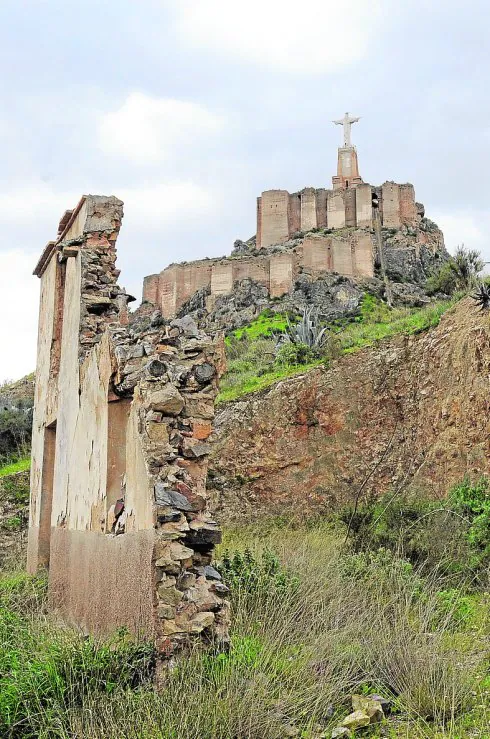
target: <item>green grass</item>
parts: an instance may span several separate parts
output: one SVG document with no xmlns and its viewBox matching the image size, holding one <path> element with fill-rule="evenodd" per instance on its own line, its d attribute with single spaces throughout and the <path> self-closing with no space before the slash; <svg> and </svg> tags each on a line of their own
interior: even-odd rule
<svg viewBox="0 0 490 739">
<path fill-rule="evenodd" d="M 226 339 L 228 370 L 222 378 L 217 403 L 229 402 L 271 386 L 277 382 L 325 364 L 341 355 L 355 352 L 395 336 L 416 334 L 438 325 L 442 315 L 455 303 L 451 300 L 435 302 L 426 307 L 418 309 L 398 308 L 391 309 L 372 296 L 366 295 L 363 300 L 359 317 L 334 323 L 329 326 L 329 339 L 324 359 L 311 362 L 300 366 L 280 365 L 274 360 L 275 344 L 272 335 L 281 333 L 285 328 L 287 321 L 285 316 L 264 312 L 248 326 L 234 331 Z"/>
<path fill-rule="evenodd" d="M 305 365 L 301 365 L 287 366 L 273 370 L 261 376 L 256 376 L 253 370 L 241 374 L 239 384 L 227 387 L 226 379 L 222 382 L 221 389 L 217 399 L 217 404 L 235 400 L 244 395 L 257 392 L 271 386 L 284 379 L 296 376 L 316 367 L 324 365 L 324 360 L 320 359 Z"/>
<path fill-rule="evenodd" d="M 424 308 L 412 311 L 404 309 L 395 309 L 381 321 L 374 321 L 366 320 L 349 324 L 344 328 L 334 332 L 335 337 L 339 337 L 342 353 L 350 353 L 374 344 L 382 340 L 401 334 L 407 335 L 416 334 L 438 325 L 442 315 L 453 305 L 452 301 L 441 301 Z"/>
<path fill-rule="evenodd" d="M 226 340 L 227 344 L 230 345 L 231 337 L 240 340 L 245 337 L 251 340 L 259 339 L 259 337 L 270 336 L 275 333 L 279 334 L 286 330 L 287 323 L 287 319 L 285 315 L 280 313 L 272 313 L 269 309 L 261 313 L 256 319 L 247 326 L 234 330 Z"/>
<path fill-rule="evenodd" d="M 0 468 L 0 478 L 7 476 L 12 475 L 19 472 L 25 471 L 30 469 L 31 457 L 27 456 L 15 462 L 6 465 Z"/>
<path fill-rule="evenodd" d="M 475 629 L 475 613 L 489 611 L 485 593 L 462 594 L 443 591 L 436 575 L 424 576 L 391 552 L 372 552 L 360 569 L 358 556 L 342 546 L 343 534 L 326 521 L 294 526 L 285 521 L 263 521 L 257 525 L 227 531 L 217 556 L 230 552 L 223 576 L 233 586 L 231 644 L 227 654 L 196 650 L 169 673 L 162 689 L 157 692 L 148 680 L 151 673 L 151 647 L 133 642 L 122 633 L 107 641 L 97 641 L 51 620 L 45 609 L 46 580 L 16 573 L 0 577 L 0 735 L 9 739 L 59 738 L 118 739 L 123 736 L 147 739 L 275 739 L 293 735 L 306 739 L 327 737 L 349 712 L 351 694 L 377 692 L 393 700 L 394 714 L 381 725 L 365 732 L 371 738 L 382 736 L 443 739 L 488 738 L 490 707 L 488 662 L 489 618 L 482 616 Z M 444 609 L 441 615 L 441 591 Z"/>
</svg>

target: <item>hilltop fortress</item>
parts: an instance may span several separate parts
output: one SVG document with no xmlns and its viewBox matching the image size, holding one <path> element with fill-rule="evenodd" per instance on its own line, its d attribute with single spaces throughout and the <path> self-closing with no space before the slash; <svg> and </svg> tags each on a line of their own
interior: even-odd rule
<svg viewBox="0 0 490 739">
<path fill-rule="evenodd" d="M 145 277 L 143 299 L 158 306 L 165 317 L 170 318 L 197 307 L 212 313 L 219 298 L 232 295 L 243 281 L 249 280 L 262 287 L 270 299 L 277 299 L 291 293 L 300 274 L 313 281 L 327 273 L 340 275 L 355 281 L 375 277 L 379 256 L 374 235 L 374 204 L 379 214 L 389 275 L 394 281 L 421 283 L 446 255 L 442 233 L 425 215 L 424 206 L 416 201 L 413 185 L 388 181 L 378 187 L 364 182 L 360 175 L 356 148 L 351 143 L 350 128 L 358 119 L 347 115 L 335 123 L 342 124 L 344 131 L 343 145 L 338 149 L 337 174 L 332 176 L 332 189 L 307 187 L 298 192 L 290 193 L 285 190 L 267 190 L 257 198 L 256 236 L 246 242 L 236 241 L 233 255 L 229 257 L 172 264 L 161 272 Z M 201 295 L 201 301 L 192 300 L 197 292 Z"/>
</svg>

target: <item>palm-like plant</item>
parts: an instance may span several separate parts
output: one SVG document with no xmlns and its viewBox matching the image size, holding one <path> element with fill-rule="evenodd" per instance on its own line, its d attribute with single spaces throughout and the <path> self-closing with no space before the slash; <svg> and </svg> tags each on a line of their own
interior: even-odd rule
<svg viewBox="0 0 490 739">
<path fill-rule="evenodd" d="M 490 284 L 481 284 L 478 288 L 475 294 L 471 296 L 477 303 L 480 307 L 481 312 L 490 309 Z"/>
<path fill-rule="evenodd" d="M 314 349 L 321 349 L 325 344 L 327 337 L 326 333 L 327 328 L 321 326 L 319 311 L 312 308 L 308 308 L 304 307 L 301 318 L 297 323 L 293 323 L 288 319 L 288 324 L 286 328 L 286 332 L 280 336 L 279 343 L 290 342 L 294 344 L 302 344 Z"/>
</svg>

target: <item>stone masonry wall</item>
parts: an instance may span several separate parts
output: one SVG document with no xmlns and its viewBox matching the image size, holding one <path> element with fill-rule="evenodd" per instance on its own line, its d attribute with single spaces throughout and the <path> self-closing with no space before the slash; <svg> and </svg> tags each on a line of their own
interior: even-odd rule
<svg viewBox="0 0 490 739">
<path fill-rule="evenodd" d="M 369 231 L 353 231 L 341 236 L 313 233 L 298 241 L 286 250 L 262 250 L 255 254 L 215 260 L 206 260 L 180 265 L 172 265 L 159 274 L 145 277 L 143 299 L 159 307 L 165 317 L 172 318 L 197 290 L 203 286 L 209 289 L 207 308 L 212 309 L 215 300 L 220 296 L 230 294 L 233 290 L 235 283 L 245 279 L 251 279 L 267 288 L 271 296 L 280 297 L 290 290 L 296 277 L 307 267 L 314 275 L 326 270 L 350 277 L 369 277 L 373 275 L 374 263 L 372 243 Z M 184 275 L 191 272 L 194 277 L 185 285 Z M 199 288 L 193 289 L 196 284 Z"/>
<path fill-rule="evenodd" d="M 335 183 L 340 178 L 335 178 L 333 190 L 306 188 L 299 192 L 291 194 L 284 190 L 274 190 L 266 191 L 258 198 L 257 221 L 257 249 L 280 244 L 292 238 L 300 231 L 309 231 L 316 228 L 340 229 L 346 227 L 371 228 L 372 222 L 371 191 L 379 191 L 382 222 L 385 227 L 413 226 L 417 224 L 417 211 L 413 186 L 409 184 L 400 185 L 388 181 L 380 188 L 375 188 L 355 177 L 359 182 L 353 186 L 345 187 Z"/>
<path fill-rule="evenodd" d="M 213 547 L 220 539 L 220 529 L 209 513 L 206 489 L 207 460 L 222 346 L 199 331 L 191 319 L 167 322 L 157 310 L 148 316 L 142 308 L 128 321 L 127 294 L 116 285 L 115 243 L 122 216 L 122 203 L 114 198 L 84 197 L 57 241 L 47 246 L 35 270 L 42 281 L 37 383 L 34 414 L 28 567 L 31 572 L 48 565 L 50 603 L 66 618 L 95 633 L 106 634 L 121 626 L 155 640 L 162 658 L 170 658 L 199 638 L 227 640 L 228 609 L 227 590 L 211 563 Z M 57 376 L 48 378 L 54 335 L 62 332 Z M 63 310 L 55 311 L 61 287 L 55 276 L 59 264 L 64 264 Z"/>
</svg>

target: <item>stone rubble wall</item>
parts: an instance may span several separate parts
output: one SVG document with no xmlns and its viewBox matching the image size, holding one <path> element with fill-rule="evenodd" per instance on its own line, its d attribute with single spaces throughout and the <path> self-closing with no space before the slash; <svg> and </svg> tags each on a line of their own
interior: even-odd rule
<svg viewBox="0 0 490 739">
<path fill-rule="evenodd" d="M 95 633 L 106 634 L 123 625 L 137 635 L 155 639 L 160 655 L 168 660 L 198 639 L 226 642 L 229 617 L 228 591 L 212 564 L 212 551 L 221 538 L 220 528 L 209 513 L 206 488 L 207 459 L 223 348 L 221 340 L 211 341 L 190 318 L 169 322 L 153 306 L 150 313 L 145 305 L 130 318 L 127 309 L 128 295 L 117 286 L 116 241 L 122 218 L 122 203 L 118 199 L 86 196 L 72 214 L 66 215 L 58 241 L 49 244 L 36 268 L 42 282 L 38 363 L 34 414 L 28 566 L 31 573 L 48 566 L 50 604 L 66 618 Z M 53 351 L 58 352 L 56 374 L 49 376 Z"/>
</svg>

